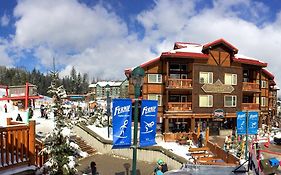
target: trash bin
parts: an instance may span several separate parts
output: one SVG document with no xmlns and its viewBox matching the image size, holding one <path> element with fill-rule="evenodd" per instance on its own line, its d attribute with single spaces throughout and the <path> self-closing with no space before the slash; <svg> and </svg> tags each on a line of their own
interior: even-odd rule
<svg viewBox="0 0 281 175">
<path fill-rule="evenodd" d="M 276 166 L 276 160 L 278 161 L 279 162 L 277 159 L 275 160 L 273 159 L 270 161 L 270 159 L 264 159 L 260 161 L 261 168 L 263 173 L 266 175 L 274 174 L 276 171 L 279 165 L 278 163 Z M 272 162 L 272 166 L 271 163 L 269 163 Z"/>
</svg>

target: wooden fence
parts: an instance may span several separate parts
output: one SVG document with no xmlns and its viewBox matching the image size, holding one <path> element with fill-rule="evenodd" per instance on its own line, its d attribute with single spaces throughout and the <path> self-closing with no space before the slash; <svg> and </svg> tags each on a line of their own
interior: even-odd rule
<svg viewBox="0 0 281 175">
<path fill-rule="evenodd" d="M 34 165 L 40 167 L 43 165 L 44 159 L 43 155 L 39 155 L 39 153 L 43 147 L 42 143 L 35 139 L 35 121 L 33 120 L 29 121 L 29 124 L 19 122 L 15 122 L 10 119 L 12 118 L 7 118 L 7 127 L 0 127 L 0 171 L 3 170 L 23 165 Z"/>
</svg>

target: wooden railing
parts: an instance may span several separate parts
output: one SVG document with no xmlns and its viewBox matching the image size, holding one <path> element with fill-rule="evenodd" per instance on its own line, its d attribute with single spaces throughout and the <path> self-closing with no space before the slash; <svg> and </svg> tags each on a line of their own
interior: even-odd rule
<svg viewBox="0 0 281 175">
<path fill-rule="evenodd" d="M 43 152 L 41 152 L 44 147 L 43 142 L 37 139 L 36 138 L 35 149 L 35 165 L 38 167 L 42 167 L 44 163 L 45 163 L 47 159 L 47 155 L 42 153 Z"/>
<path fill-rule="evenodd" d="M 168 88 L 172 88 L 183 89 L 192 88 L 192 79 L 168 79 L 167 89 Z"/>
<path fill-rule="evenodd" d="M 259 84 L 258 83 L 244 82 L 243 83 L 243 91 L 260 91 Z"/>
<path fill-rule="evenodd" d="M 259 110 L 259 104 L 255 103 L 242 103 L 242 110 Z"/>
<path fill-rule="evenodd" d="M 192 102 L 168 102 L 168 111 L 191 111 L 192 109 Z"/>
<path fill-rule="evenodd" d="M 39 151 L 43 148 L 42 143 L 39 147 L 35 147 L 35 121 L 33 120 L 29 121 L 29 124 L 26 124 L 18 122 L 11 121 L 11 118 L 7 118 L 7 127 L 0 127 L 0 171 L 6 169 L 12 168 L 23 165 L 29 165 L 42 166 L 43 162 L 40 159 Z"/>
</svg>

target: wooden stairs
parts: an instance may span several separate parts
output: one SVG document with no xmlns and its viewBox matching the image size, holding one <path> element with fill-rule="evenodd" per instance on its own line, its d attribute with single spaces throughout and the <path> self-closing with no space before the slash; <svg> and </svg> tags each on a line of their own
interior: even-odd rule
<svg viewBox="0 0 281 175">
<path fill-rule="evenodd" d="M 81 150 L 87 153 L 89 154 L 87 155 L 91 155 L 96 153 L 97 151 L 89 145 L 85 142 L 87 141 L 85 141 L 79 137 L 75 135 L 73 135 L 72 137 L 71 135 L 71 140 L 72 140 L 79 146 Z"/>
</svg>

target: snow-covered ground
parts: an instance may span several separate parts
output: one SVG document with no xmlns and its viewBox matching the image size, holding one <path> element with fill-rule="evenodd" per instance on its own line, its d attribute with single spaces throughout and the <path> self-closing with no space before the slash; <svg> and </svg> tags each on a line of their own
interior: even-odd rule
<svg viewBox="0 0 281 175">
<path fill-rule="evenodd" d="M 6 101 L 0 101 L 0 114 L 2 118 L 0 121 L 0 126 L 6 126 L 6 118 L 8 117 L 12 117 L 14 121 L 15 120 L 18 113 L 22 116 L 23 120 L 23 122 L 28 122 L 27 117 L 27 111 L 23 111 L 16 109 L 18 108 L 14 106 L 13 107 L 11 103 L 7 103 Z M 54 129 L 54 118 L 53 113 L 49 113 L 48 118 L 49 119 L 41 118 L 40 109 L 34 109 L 34 115 L 32 119 L 36 120 L 36 131 L 37 135 L 41 135 L 42 136 L 46 134 Z M 178 143 L 172 142 L 165 142 L 162 140 L 157 139 L 157 145 L 162 147 L 184 158 L 188 161 L 192 159 L 191 158 L 189 151 L 188 153 L 189 146 L 183 145 L 179 145 Z M 110 136 L 108 139 L 108 128 L 106 127 L 97 127 L 94 125 L 89 125 L 88 128 L 92 130 L 99 135 L 105 139 L 110 140 L 112 140 L 112 128 L 110 128 Z M 276 137 L 281 137 L 281 130 L 276 129 L 274 129 L 278 131 L 270 133 L 270 141 L 273 142 L 275 136 Z M 8 113 L 4 113 L 4 104 L 7 104 L 8 109 Z M 264 134 L 263 138 L 269 136 L 266 134 Z M 263 135 L 262 131 L 258 134 Z M 191 145 L 191 147 L 195 147 L 195 145 Z"/>
</svg>

